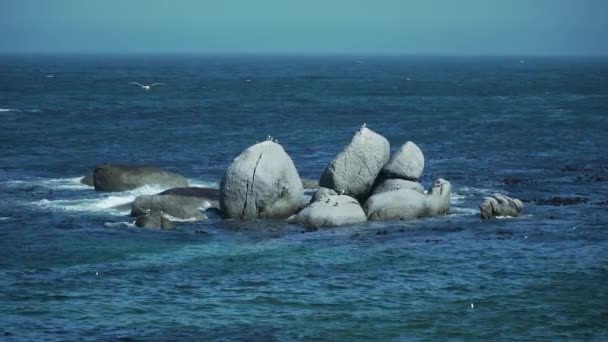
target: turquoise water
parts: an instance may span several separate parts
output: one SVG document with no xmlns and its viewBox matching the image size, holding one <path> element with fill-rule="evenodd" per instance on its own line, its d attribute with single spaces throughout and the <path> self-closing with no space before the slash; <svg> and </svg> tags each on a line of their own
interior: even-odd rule
<svg viewBox="0 0 608 342">
<path fill-rule="evenodd" d="M 608 63 L 605 59 L 519 58 L 213 57 L 177 56 L 5 56 L 0 58 L 0 315 L 0 340 L 256 340 L 443 340 L 447 339 L 608 340 L 608 218 L 606 214 L 608 125 Z M 97 193 L 77 181 L 101 162 L 153 164 L 183 174 L 195 185 L 216 187 L 230 161 L 244 149 L 271 134 L 283 145 L 303 177 L 315 179 L 363 123 L 389 139 L 393 151 L 408 139 L 416 142 L 425 154 L 427 164 L 422 182 L 427 188 L 436 177 L 448 178 L 453 187 L 451 215 L 418 221 L 372 223 L 304 233 L 302 228 L 280 222 L 180 222 L 176 231 L 157 231 L 134 228 L 128 214 L 112 208 L 141 194 L 159 192 L 154 187 L 113 194 Z M 480 223 L 477 205 L 495 191 L 525 200 L 524 216 Z M 587 202 L 567 207 L 541 204 L 555 197 L 582 197 Z M 147 93 L 128 83 L 132 81 L 167 83 Z"/>
</svg>

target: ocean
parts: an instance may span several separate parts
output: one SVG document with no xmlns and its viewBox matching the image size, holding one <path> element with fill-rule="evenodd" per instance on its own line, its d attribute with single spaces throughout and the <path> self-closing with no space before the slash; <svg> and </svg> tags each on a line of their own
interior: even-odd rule
<svg viewBox="0 0 608 342">
<path fill-rule="evenodd" d="M 293 56 L 0 55 L 0 304 L 0 341 L 173 341 L 177 340 L 264 341 L 557 340 L 608 340 L 608 59 L 601 57 L 440 57 Z M 217 187 L 227 167 L 240 152 L 271 134 L 286 149 L 302 177 L 316 179 L 362 124 L 389 139 L 392 152 L 408 140 L 416 142 L 425 155 L 426 167 L 421 181 L 427 189 L 435 178 L 443 177 L 452 183 L 451 213 L 446 216 L 410 221 L 373 222 L 310 232 L 280 221 L 236 222 L 216 220 L 178 223 L 175 231 L 136 228 L 127 211 L 114 208 L 142 194 L 155 194 L 163 189 L 147 187 L 125 192 L 98 193 L 78 181 L 100 163 L 154 165 L 186 176 L 193 186 Z M 478 205 L 495 191 L 520 199 L 526 204 L 521 217 L 480 221 Z M 165 83 L 146 91 L 128 82 Z"/>
</svg>

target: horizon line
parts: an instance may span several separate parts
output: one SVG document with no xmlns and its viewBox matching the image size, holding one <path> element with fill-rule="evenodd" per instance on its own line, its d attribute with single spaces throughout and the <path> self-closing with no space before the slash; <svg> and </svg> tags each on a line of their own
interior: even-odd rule
<svg viewBox="0 0 608 342">
<path fill-rule="evenodd" d="M 378 53 L 350 52 L 249 52 L 245 51 L 239 52 L 210 52 L 202 51 L 164 52 L 142 51 L 123 52 L 113 51 L 96 52 L 88 51 L 0 51 L 0 56 L 160 56 L 190 56 L 229 57 L 247 56 L 262 57 L 515 57 L 519 58 L 528 57 L 554 57 L 558 58 L 563 57 L 608 57 L 608 53 L 520 53 L 480 53 L 476 52 L 466 53 L 429 53 L 425 52 L 415 53 L 410 52 Z"/>
</svg>

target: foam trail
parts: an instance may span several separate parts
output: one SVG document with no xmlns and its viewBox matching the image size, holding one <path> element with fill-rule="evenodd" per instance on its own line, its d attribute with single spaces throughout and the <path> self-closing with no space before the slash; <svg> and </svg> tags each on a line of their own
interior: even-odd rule
<svg viewBox="0 0 608 342">
<path fill-rule="evenodd" d="M 189 183 L 191 187 L 196 187 L 211 188 L 218 189 L 219 187 L 219 183 L 214 181 L 207 181 L 199 179 L 188 179 Z"/>
<path fill-rule="evenodd" d="M 13 180 L 2 182 L 10 187 L 21 187 L 34 185 L 48 188 L 56 190 L 83 190 L 92 188 L 81 183 L 80 184 L 81 177 L 74 177 L 70 178 L 63 178 L 45 179 L 19 180 Z"/>
<path fill-rule="evenodd" d="M 106 222 L 105 221 L 104 226 L 111 228 L 112 227 L 135 227 L 135 221 L 130 222 L 122 221 L 120 222 Z"/>
<path fill-rule="evenodd" d="M 130 191 L 109 193 L 90 193 L 94 198 L 64 199 L 52 200 L 44 199 L 33 203 L 44 209 L 61 211 L 76 212 L 103 212 L 115 215 L 124 215 L 130 213 L 130 208 L 126 210 L 122 207 L 129 204 L 138 196 L 156 194 L 165 190 L 167 188 L 157 187 L 145 186 Z"/>
</svg>

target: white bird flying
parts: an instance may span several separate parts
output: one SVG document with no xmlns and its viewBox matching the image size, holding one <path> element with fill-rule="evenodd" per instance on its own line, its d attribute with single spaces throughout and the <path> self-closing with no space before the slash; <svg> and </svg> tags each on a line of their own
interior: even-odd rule
<svg viewBox="0 0 608 342">
<path fill-rule="evenodd" d="M 145 85 L 138 82 L 129 82 L 129 84 L 132 84 L 140 86 L 143 89 L 147 91 L 148 91 L 153 87 L 159 85 L 164 85 L 164 83 L 153 83 L 149 85 Z"/>
</svg>

